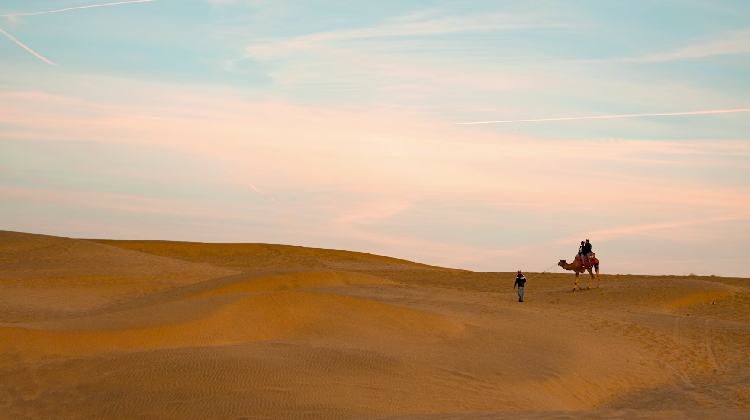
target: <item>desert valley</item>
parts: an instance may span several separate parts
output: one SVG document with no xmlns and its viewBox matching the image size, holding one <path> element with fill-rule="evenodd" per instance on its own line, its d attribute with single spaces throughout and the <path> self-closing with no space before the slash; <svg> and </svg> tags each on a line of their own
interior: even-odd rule
<svg viewBox="0 0 750 420">
<path fill-rule="evenodd" d="M 448 269 L 363 253 L 265 244 L 211 244 L 158 241 L 85 240 L 2 231 L 0 237 L 0 419 L 220 418 L 225 419 L 345 419 L 376 418 L 413 419 L 719 419 L 742 419 L 750 416 L 750 283 L 740 278 L 603 275 L 601 288 L 572 292 L 572 273 L 528 274 L 526 301 L 519 304 L 512 286 L 516 273 L 485 273 Z"/>
</svg>

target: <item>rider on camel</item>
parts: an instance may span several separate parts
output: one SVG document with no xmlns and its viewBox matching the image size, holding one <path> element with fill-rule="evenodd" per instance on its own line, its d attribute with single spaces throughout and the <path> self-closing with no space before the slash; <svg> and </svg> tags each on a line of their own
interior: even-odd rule
<svg viewBox="0 0 750 420">
<path fill-rule="evenodd" d="M 578 255 L 580 256 L 580 260 L 583 268 L 587 268 L 591 263 L 591 259 L 593 256 L 592 249 L 592 245 L 588 238 L 584 241 L 581 241 L 581 245 L 579 248 Z"/>
<path fill-rule="evenodd" d="M 580 260 L 582 267 L 586 268 L 585 260 L 585 256 L 584 252 L 585 246 L 585 242 L 581 240 L 581 244 L 578 251 L 578 256 L 576 257 Z"/>
<path fill-rule="evenodd" d="M 589 239 L 586 239 L 585 242 L 583 250 L 583 254 L 586 259 L 588 263 L 590 263 L 593 256 L 592 248 L 592 244 L 590 243 Z"/>
</svg>

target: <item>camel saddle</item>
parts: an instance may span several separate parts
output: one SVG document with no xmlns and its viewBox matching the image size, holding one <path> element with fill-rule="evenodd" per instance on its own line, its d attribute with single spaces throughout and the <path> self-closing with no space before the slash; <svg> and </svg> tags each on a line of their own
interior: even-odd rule
<svg viewBox="0 0 750 420">
<path fill-rule="evenodd" d="M 581 255 L 578 255 L 574 258 L 580 263 L 581 263 L 584 269 L 587 269 L 596 265 L 599 264 L 599 260 L 596 258 L 594 253 L 591 253 L 591 257 L 588 258 L 588 264 L 584 263 L 582 259 Z"/>
</svg>

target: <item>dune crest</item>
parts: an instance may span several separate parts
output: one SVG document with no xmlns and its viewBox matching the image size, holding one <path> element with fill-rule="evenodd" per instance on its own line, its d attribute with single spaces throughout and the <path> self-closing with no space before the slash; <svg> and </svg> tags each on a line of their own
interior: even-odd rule
<svg viewBox="0 0 750 420">
<path fill-rule="evenodd" d="M 193 296 L 199 298 L 227 294 L 279 291 L 319 287 L 354 285 L 358 286 L 373 285 L 385 285 L 396 286 L 397 283 L 375 276 L 358 273 L 351 273 L 332 271 L 311 271 L 313 272 L 291 273 L 281 274 L 258 278 L 221 287 Z"/>
<path fill-rule="evenodd" d="M 464 330 L 463 324 L 440 316 L 364 299 L 311 292 L 290 292 L 286 291 L 245 295 L 231 300 L 211 298 L 210 309 L 202 308 L 203 316 L 183 322 L 164 322 L 154 325 L 153 318 L 146 320 L 147 325 L 139 325 L 139 311 L 128 311 L 108 316 L 76 320 L 76 329 L 70 321 L 60 323 L 50 322 L 0 328 L 0 352 L 23 354 L 27 356 L 69 357 L 97 354 L 108 352 L 201 346 L 215 346 L 264 340 L 339 341 L 383 340 L 387 341 L 430 340 L 455 336 Z M 194 312 L 189 305 L 166 305 L 159 310 L 167 312 L 176 310 Z M 155 317 L 153 310 L 146 314 Z"/>
</svg>

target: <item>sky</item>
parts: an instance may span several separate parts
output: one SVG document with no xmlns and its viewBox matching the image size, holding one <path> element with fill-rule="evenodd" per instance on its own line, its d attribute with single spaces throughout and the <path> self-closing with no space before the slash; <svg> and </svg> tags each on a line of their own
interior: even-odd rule
<svg viewBox="0 0 750 420">
<path fill-rule="evenodd" d="M 541 271 L 577 253 L 579 241 L 590 238 L 604 273 L 750 276 L 750 2 L 706 0 L 370 1 L 150 0 L 106 2 L 82 0 L 3 0 L 0 4 L 0 229 L 83 238 L 160 239 L 217 242 L 276 243 L 367 252 L 449 267 L 483 271 Z"/>
</svg>

